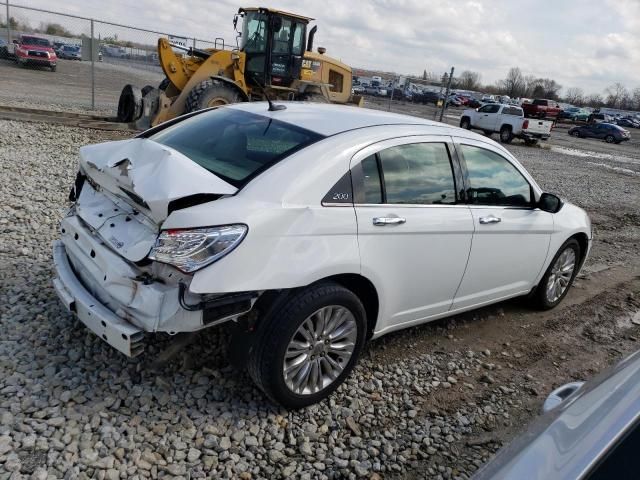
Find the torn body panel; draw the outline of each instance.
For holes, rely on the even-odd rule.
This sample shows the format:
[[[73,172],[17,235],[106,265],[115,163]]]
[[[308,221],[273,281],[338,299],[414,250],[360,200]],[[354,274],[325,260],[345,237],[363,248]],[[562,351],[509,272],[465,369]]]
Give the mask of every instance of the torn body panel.
[[[130,203],[134,204],[145,213],[159,226],[169,215],[169,206],[173,201],[196,194],[231,195],[237,193],[237,188],[231,185],[199,165],[181,153],[169,147],[145,138],[135,138],[127,140],[85,146],[80,149],[80,166],[85,175],[94,183]]]

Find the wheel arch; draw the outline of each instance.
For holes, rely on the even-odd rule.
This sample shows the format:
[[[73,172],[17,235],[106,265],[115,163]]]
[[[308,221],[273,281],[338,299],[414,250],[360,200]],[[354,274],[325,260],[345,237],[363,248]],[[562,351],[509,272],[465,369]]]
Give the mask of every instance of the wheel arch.
[[[582,267],[585,260],[588,252],[589,240],[587,234],[583,232],[577,232],[567,239],[569,240],[573,238],[577,240],[580,247],[580,259],[578,269]]]
[[[226,85],[231,87],[242,97],[244,101],[249,101],[249,98],[246,92],[236,83],[232,80],[226,77],[217,75],[212,75],[209,77],[213,80],[217,80],[224,83]]]

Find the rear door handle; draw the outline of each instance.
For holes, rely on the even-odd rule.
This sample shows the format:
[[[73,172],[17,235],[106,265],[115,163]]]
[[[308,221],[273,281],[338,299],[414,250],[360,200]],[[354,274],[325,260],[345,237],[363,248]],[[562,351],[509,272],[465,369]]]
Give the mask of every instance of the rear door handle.
[[[479,219],[479,223],[482,224],[490,224],[499,223],[501,222],[501,218],[491,215],[487,217],[480,217]]]
[[[371,220],[373,220],[373,225],[376,226],[397,225],[406,223],[406,219],[401,217],[375,217]]]

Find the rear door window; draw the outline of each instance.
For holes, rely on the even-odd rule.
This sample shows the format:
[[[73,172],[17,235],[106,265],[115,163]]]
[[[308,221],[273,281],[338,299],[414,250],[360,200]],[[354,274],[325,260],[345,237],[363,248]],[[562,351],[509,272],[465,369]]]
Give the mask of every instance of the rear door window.
[[[240,188],[254,177],[287,156],[323,138],[320,134],[283,122],[267,117],[226,107],[197,114],[161,130],[148,138],[177,150],[198,164],[234,186]]]

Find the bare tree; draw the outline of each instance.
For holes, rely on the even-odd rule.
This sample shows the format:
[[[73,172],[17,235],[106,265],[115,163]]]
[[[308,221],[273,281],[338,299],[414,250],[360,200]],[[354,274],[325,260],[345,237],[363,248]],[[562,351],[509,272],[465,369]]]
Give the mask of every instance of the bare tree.
[[[503,80],[499,81],[499,85],[503,93],[511,97],[518,97],[522,96],[525,89],[525,83],[524,78],[521,71],[519,67],[512,67],[509,71],[506,78]]]
[[[599,94],[591,94],[585,99],[585,103],[589,106],[594,108],[598,108],[602,106],[603,102],[603,97]]]
[[[640,87],[636,87],[633,91],[632,96],[633,109],[636,110],[640,110]]]
[[[565,96],[566,103],[570,103],[575,105],[582,106],[584,102],[584,93],[582,89],[576,87],[572,87],[567,89]]]
[[[462,72],[457,80],[457,88],[468,90],[478,90],[481,88],[480,81],[480,73],[466,70]]]
[[[533,96],[533,92],[536,86],[538,85],[539,81],[535,76],[531,75],[528,75],[524,77],[524,82],[525,86],[524,89],[524,93],[523,93],[525,97],[529,97]]]
[[[606,101],[606,105],[609,107],[616,108],[620,107],[623,99],[628,96],[628,92],[625,86],[619,82],[617,82],[605,89]]]
[[[562,85],[558,84],[555,80],[546,78],[542,80],[542,85],[544,89],[544,94],[545,98],[552,99],[557,99],[559,93],[562,88]]]

